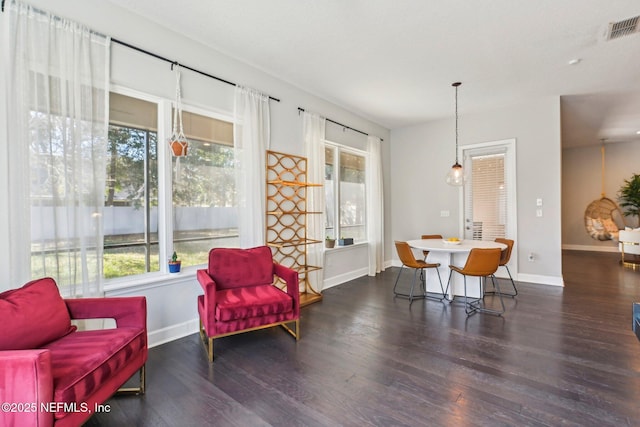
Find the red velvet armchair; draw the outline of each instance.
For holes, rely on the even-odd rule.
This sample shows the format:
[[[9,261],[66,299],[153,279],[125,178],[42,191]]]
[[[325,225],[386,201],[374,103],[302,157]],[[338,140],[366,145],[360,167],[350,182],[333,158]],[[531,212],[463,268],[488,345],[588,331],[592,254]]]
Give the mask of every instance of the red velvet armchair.
[[[210,362],[213,362],[213,340],[226,336],[280,325],[298,340],[299,336],[299,301],[298,272],[274,262],[270,248],[265,246],[248,249],[226,248],[214,248],[209,253],[208,269],[197,270],[197,278],[204,291],[198,298],[198,310],[200,321],[200,332]],[[286,292],[273,285],[274,275],[280,277],[286,284]],[[293,328],[289,324],[296,324]]]
[[[143,394],[145,385],[145,365],[147,358],[146,301],[144,297],[62,299],[54,280],[49,277],[32,281],[20,288],[0,293],[0,400],[4,404],[0,415],[0,426],[14,426],[71,427],[81,425],[108,399],[117,391]],[[78,331],[70,319],[115,318],[116,328]],[[140,372],[140,386],[132,388],[120,388],[135,373]]]

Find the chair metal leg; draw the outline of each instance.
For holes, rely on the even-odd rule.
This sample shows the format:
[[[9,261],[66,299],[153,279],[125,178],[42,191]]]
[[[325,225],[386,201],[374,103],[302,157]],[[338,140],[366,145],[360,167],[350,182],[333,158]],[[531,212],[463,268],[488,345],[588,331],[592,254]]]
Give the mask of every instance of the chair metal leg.
[[[425,272],[425,276],[423,279],[423,285],[424,297],[433,300],[440,301],[440,302],[446,299],[446,295],[438,268],[436,267],[435,269],[437,274],[442,294],[439,297],[434,295],[429,295],[430,291],[429,293],[426,288],[426,276],[427,272]],[[434,293],[437,294],[437,292]]]
[[[395,296],[400,297],[408,298],[411,304],[415,299],[422,299],[426,297],[426,292],[421,295],[414,295],[415,285],[418,273],[418,271],[423,269],[414,269],[414,273],[410,289],[409,294],[403,293],[397,291],[397,287],[400,276],[404,268],[404,264],[398,273],[394,286],[393,291]],[[421,272],[420,280],[422,281],[422,274]],[[424,285],[421,284],[421,288],[422,286],[424,290]]]
[[[451,278],[452,278],[453,270],[450,270],[450,273],[447,282],[446,290],[445,288],[443,295],[450,303],[453,302],[453,296],[450,300],[448,297],[448,294],[450,286]]]
[[[396,293],[396,288],[401,274],[404,268],[404,266],[401,266],[399,271],[398,272],[394,286],[393,291],[396,296],[400,296],[401,294],[400,295],[397,291]]]
[[[465,313],[469,316],[481,310],[479,308],[476,304],[479,304],[480,300],[481,299],[477,299],[470,302],[467,293],[467,288],[466,275],[463,275],[464,287],[464,299]],[[481,278],[478,279],[481,280]]]
[[[417,273],[417,269],[414,269],[414,273],[412,282],[409,295],[410,305],[413,301],[414,297],[414,290],[416,279]]]
[[[500,289],[499,283],[495,280],[495,276],[491,275],[492,284],[496,290],[495,293],[499,298],[502,310],[489,309],[485,307],[482,298],[472,301],[468,304],[470,308],[469,309],[465,308],[465,312],[469,315],[479,312],[501,316],[506,310]],[[466,280],[465,282],[465,303],[466,301]],[[482,288],[480,289],[481,295],[483,295]]]
[[[503,295],[514,297],[518,295],[518,291],[512,276],[509,269],[507,265],[503,266],[505,267],[509,276],[510,281],[513,288],[513,293],[503,293]]]
[[[504,265],[508,274],[511,285],[513,289],[513,292],[505,292],[501,294],[504,296],[514,297],[518,295],[518,291],[512,276],[509,269],[507,265]],[[487,291],[484,293],[488,295],[495,294],[495,290],[493,291]],[[496,280],[500,280],[498,279],[496,278]]]

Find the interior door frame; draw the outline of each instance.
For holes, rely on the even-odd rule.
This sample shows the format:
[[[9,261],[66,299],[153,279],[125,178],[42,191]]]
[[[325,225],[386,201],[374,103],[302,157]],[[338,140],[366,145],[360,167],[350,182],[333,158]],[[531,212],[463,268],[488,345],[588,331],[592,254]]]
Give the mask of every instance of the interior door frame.
[[[467,168],[467,159],[471,154],[475,155],[484,153],[489,154],[495,153],[498,150],[505,149],[505,176],[509,184],[507,187],[507,200],[513,201],[507,204],[507,215],[506,238],[514,240],[514,245],[512,255],[508,264],[511,273],[515,281],[517,277],[518,271],[517,205],[516,156],[516,138],[498,140],[466,145],[459,147],[458,155],[462,160],[466,179],[472,179]],[[465,201],[466,184],[461,187],[459,194],[459,236],[465,236],[465,214],[466,210]],[[502,276],[503,269],[498,269],[499,276]]]

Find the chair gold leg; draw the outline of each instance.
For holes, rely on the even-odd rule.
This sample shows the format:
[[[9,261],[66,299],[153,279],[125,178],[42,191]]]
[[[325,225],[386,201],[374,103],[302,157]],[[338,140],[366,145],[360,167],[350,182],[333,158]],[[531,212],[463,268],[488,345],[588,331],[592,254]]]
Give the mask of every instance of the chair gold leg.
[[[269,328],[277,326],[281,326],[298,341],[300,337],[300,324],[299,319],[287,323],[295,323],[295,330],[286,323],[277,323],[265,325],[243,330],[220,335],[217,335],[215,338],[220,338],[228,336],[260,329]],[[209,337],[200,322],[200,337],[208,357],[208,361],[211,363],[214,361],[214,337]]]
[[[199,319],[199,334],[209,361],[211,364],[214,358],[213,355],[213,338],[207,336],[201,319]]]
[[[131,394],[140,395],[145,394],[146,380],[146,365],[143,365],[139,371],[139,387],[122,387],[117,390],[115,394],[122,395]]]
[[[295,331],[290,327],[286,324],[281,324],[282,327],[297,340],[299,340],[300,331],[299,324],[299,319],[298,319],[294,321],[295,325]]]

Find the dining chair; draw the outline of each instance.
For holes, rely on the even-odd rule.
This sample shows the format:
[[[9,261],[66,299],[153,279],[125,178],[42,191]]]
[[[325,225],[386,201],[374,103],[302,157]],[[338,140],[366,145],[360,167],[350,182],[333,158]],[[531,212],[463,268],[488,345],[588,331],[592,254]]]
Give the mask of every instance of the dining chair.
[[[496,238],[495,242],[503,244],[507,246],[501,253],[499,267],[504,267],[508,274],[513,290],[513,292],[503,292],[502,295],[505,296],[515,297],[518,293],[518,291],[514,281],[507,264],[509,262],[514,244],[514,240],[503,238]],[[485,294],[494,294],[496,291],[486,291]]]
[[[428,263],[423,260],[417,260],[414,255],[411,248],[407,242],[401,241],[395,241],[396,249],[402,265],[398,273],[393,290],[395,296],[408,298],[411,304],[414,299],[423,299],[427,298],[441,301],[445,299],[445,293],[438,268],[441,263]],[[429,294],[426,289],[426,278],[424,272],[425,269],[434,269],[436,271],[442,292],[442,297],[437,297]],[[405,267],[414,269],[414,274],[410,290],[408,294],[397,291],[397,287],[400,276]],[[416,280],[419,280],[422,288],[422,294],[416,295],[414,292]]]
[[[428,234],[423,234],[421,237],[422,240],[433,239],[443,239],[443,236],[439,234],[434,234],[426,235]],[[426,261],[426,259],[430,251],[424,250],[423,251],[424,260]]]
[[[465,312],[469,315],[479,312],[492,314],[500,316],[505,312],[505,307],[499,285],[495,278],[494,274],[498,269],[501,257],[501,248],[473,248],[469,253],[465,264],[463,268],[453,265],[449,265],[450,271],[447,287],[448,291],[453,273],[455,272],[463,276],[464,284],[464,296]],[[483,278],[491,277],[495,292],[499,299],[502,310],[491,309],[484,306]],[[467,276],[478,277],[478,281],[480,289],[479,297],[470,301],[467,294]]]

